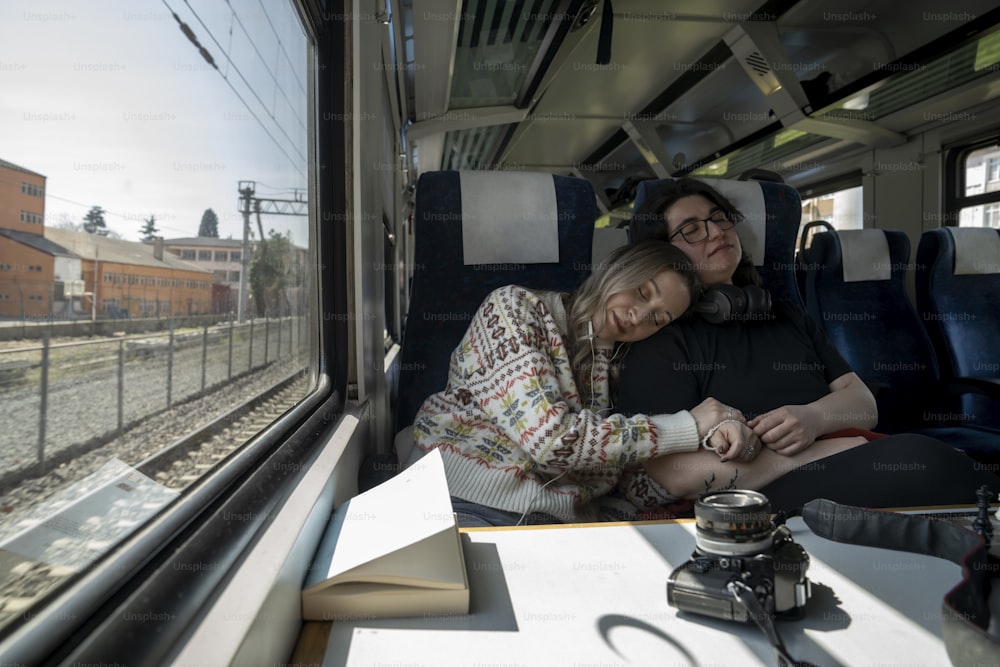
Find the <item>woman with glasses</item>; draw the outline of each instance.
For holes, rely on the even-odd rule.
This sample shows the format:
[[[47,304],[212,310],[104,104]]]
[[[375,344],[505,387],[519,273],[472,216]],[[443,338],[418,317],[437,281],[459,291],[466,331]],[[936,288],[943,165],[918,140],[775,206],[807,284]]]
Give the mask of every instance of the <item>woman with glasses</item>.
[[[690,497],[727,488],[761,489],[779,507],[794,507],[815,496],[869,506],[893,506],[973,502],[975,489],[981,482],[1000,489],[1000,478],[974,468],[972,460],[935,439],[909,434],[887,437],[867,431],[878,422],[875,398],[805,311],[795,305],[777,300],[766,316],[714,324],[698,317],[683,321],[633,347],[622,369],[618,407],[625,413],[674,412],[710,396],[736,409],[713,428],[729,442],[748,442],[738,459],[724,462],[711,452],[679,453],[643,464],[651,477],[676,497]],[[636,212],[632,221],[632,239],[666,238],[689,257],[704,287],[762,285],[751,258],[743,252],[736,226],[744,217],[724,196],[704,182],[683,177],[661,188]]]

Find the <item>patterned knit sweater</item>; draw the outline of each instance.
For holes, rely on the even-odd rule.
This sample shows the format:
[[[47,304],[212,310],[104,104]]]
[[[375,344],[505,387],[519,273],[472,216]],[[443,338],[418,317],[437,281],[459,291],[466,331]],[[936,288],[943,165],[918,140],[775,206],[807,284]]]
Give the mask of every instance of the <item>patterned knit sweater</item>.
[[[699,439],[695,420],[687,410],[673,415],[600,416],[610,407],[607,371],[613,345],[595,339],[593,405],[583,405],[574,380],[564,338],[568,324],[565,310],[559,293],[531,291],[516,285],[495,289],[479,308],[459,346],[452,353],[447,388],[425,400],[414,421],[414,443],[423,451],[440,448],[452,496],[510,512],[543,512],[568,522],[633,518],[638,507],[653,507],[675,499],[646,474],[640,463],[657,455],[698,449]]]

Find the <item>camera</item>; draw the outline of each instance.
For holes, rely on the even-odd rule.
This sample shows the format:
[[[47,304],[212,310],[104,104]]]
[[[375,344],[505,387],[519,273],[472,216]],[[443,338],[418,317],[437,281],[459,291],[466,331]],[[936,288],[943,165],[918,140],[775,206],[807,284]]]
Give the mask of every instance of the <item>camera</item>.
[[[810,556],[794,541],[787,527],[773,524],[770,501],[761,493],[745,490],[733,490],[709,494],[695,502],[696,549],[691,558],[672,572],[667,583],[667,603],[681,610],[727,620],[750,621],[753,613],[735,592],[736,587],[752,591],[763,611],[770,617],[799,617],[812,591],[806,575]]]

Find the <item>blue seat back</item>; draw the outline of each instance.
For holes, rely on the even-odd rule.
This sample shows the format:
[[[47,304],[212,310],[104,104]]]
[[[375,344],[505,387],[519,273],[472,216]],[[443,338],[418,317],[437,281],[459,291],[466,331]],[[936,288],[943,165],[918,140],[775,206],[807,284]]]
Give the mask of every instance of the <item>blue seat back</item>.
[[[804,303],[796,282],[794,263],[795,257],[795,244],[801,219],[801,199],[795,187],[782,183],[752,180],[701,179],[721,192],[747,217],[746,221],[736,227],[744,249],[751,257],[773,299],[782,299],[800,306]],[[645,180],[638,184],[633,211],[637,209],[649,198],[655,190],[674,179]]]
[[[1000,378],[1000,231],[994,229],[946,227],[927,231],[921,237],[918,247],[915,272],[917,305],[938,357],[943,377],[961,377]],[[960,413],[966,423],[1000,429],[1000,408],[986,396],[970,394],[963,397]]]
[[[590,274],[594,223],[598,213],[593,188],[588,180],[541,173],[443,171],[422,173],[417,185],[414,214],[414,265],[411,294],[400,353],[396,431],[410,425],[426,397],[446,387],[450,357],[482,302],[493,289],[513,283],[536,289],[571,291]],[[510,256],[491,259],[493,241],[473,241],[470,225],[484,227],[486,232],[513,240],[514,253],[533,253],[539,244],[527,241],[522,231],[509,229],[524,222],[524,204],[529,209],[537,204],[553,227],[553,241],[557,240],[557,257],[529,257],[527,261],[510,261]]]
[[[852,231],[829,231],[813,235],[811,246],[800,253],[800,265],[806,268],[806,308],[855,372],[873,389],[879,404],[879,431],[892,433],[908,430],[937,422],[926,413],[932,405],[925,400],[937,381],[938,371],[931,344],[906,293],[905,277],[910,251],[909,239],[904,232],[872,229]]]

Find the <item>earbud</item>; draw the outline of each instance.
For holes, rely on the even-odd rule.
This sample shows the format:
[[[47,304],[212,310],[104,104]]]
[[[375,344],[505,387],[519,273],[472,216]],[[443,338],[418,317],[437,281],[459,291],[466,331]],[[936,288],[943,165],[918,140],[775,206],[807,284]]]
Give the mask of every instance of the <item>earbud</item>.
[[[592,320],[588,320],[588,334],[587,338],[592,339],[595,337],[594,329],[593,325]]]

